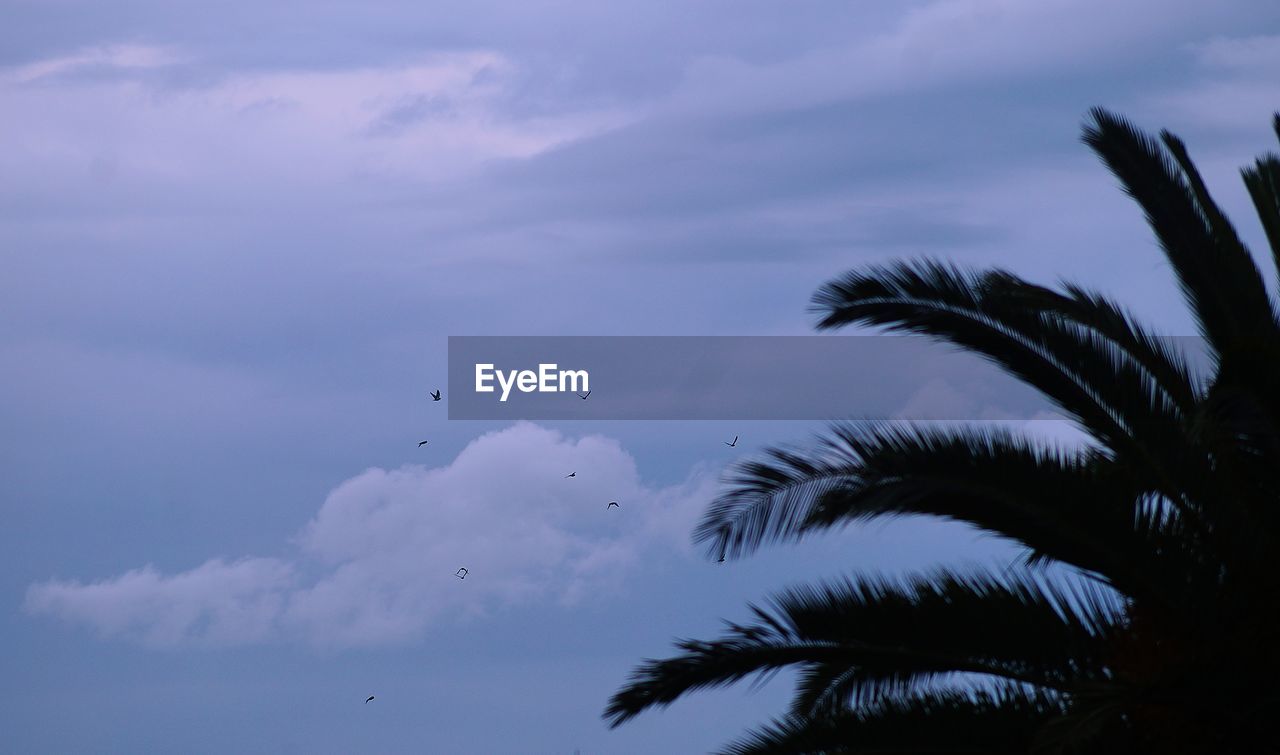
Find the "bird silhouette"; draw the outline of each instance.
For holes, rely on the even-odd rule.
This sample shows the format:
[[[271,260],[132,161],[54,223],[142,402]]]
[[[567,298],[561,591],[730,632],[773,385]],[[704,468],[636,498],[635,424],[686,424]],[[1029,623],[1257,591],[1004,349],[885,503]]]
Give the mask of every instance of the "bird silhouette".
[[[566,478],[572,478],[576,477],[576,472],[574,472],[567,475],[566,474]]]
[[[434,401],[440,401],[442,397],[439,388],[430,394]]]
[[[468,569],[464,568],[459,568],[455,575],[460,579],[465,579],[465,576],[469,573]]]
[[[738,441],[738,437],[736,434],[735,437],[731,443],[729,442],[722,442],[726,445],[732,447],[736,447],[736,445]]]
[[[612,501],[610,502],[609,502],[606,508],[619,507],[620,507],[617,501]]]
[[[581,393],[577,393],[578,397],[583,400],[587,399],[591,393],[589,389],[585,394]]]
[[[365,704],[375,699],[375,696],[371,695],[365,700]]]
[[[429,443],[429,441],[427,440],[422,440],[417,444],[419,448]]]

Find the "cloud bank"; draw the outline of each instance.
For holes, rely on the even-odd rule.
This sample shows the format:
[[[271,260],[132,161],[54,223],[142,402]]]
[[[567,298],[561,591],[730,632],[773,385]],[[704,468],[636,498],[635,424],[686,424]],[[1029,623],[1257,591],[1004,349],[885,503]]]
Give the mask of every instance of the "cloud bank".
[[[574,603],[615,587],[647,556],[687,550],[691,524],[714,492],[714,479],[706,470],[695,471],[684,483],[660,489],[643,484],[632,457],[615,441],[597,434],[573,439],[537,425],[522,423],[478,437],[445,467],[407,466],[394,470],[372,468],[338,485],[295,538],[291,558],[214,558],[188,571],[165,575],[149,565],[102,581],[51,580],[29,586],[24,607],[30,613],[90,627],[102,635],[154,647],[219,646],[301,640],[320,647],[349,647],[413,641],[436,622],[451,617],[478,615],[534,600]],[[461,566],[470,570],[464,581],[454,575]],[[620,501],[620,508],[605,508],[610,500]]]

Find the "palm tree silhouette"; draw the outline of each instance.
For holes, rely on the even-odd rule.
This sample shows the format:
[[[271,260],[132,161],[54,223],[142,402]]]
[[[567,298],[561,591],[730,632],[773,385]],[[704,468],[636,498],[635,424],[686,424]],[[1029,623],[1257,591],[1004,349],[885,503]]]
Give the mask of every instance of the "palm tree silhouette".
[[[1280,323],[1260,269],[1208,191],[1181,141],[1167,131],[1151,137],[1105,109],[1094,109],[1082,137],[1143,209],[1198,324],[1211,366],[1194,371],[1184,352],[1145,328],[1114,300],[1078,285],[1039,286],[1003,270],[966,271],[938,262],[902,262],[850,273],[823,286],[813,298],[821,330],[862,323],[930,337],[974,351],[1040,391],[1092,439],[1081,449],[1050,447],[1012,431],[977,427],[835,424],[812,448],[780,447],[735,468],[728,492],[713,503],[695,533],[711,553],[740,557],[768,542],[798,540],[811,533],[879,517],[924,515],[962,522],[1022,546],[1028,559],[1000,573],[942,570],[896,581],[865,575],[782,591],[713,641],[681,640],[677,656],[642,663],[604,713],[613,726],[689,692],[794,667],[799,673],[791,711],[729,747],[727,753],[931,752],[1244,753],[1279,752],[1280,603]],[[1267,154],[1242,174],[1280,271],[1280,158]]]

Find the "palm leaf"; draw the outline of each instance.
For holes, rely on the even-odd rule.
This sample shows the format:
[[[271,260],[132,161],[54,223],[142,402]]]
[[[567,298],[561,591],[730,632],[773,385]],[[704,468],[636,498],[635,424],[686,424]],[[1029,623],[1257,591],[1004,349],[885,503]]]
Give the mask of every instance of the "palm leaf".
[[[817,588],[794,588],[772,598],[769,609],[754,608],[754,624],[730,624],[727,636],[713,642],[683,641],[677,644],[683,653],[667,660],[646,662],[611,701],[606,715],[614,726],[650,707],[666,705],[692,690],[723,685],[792,665],[802,672],[793,711],[799,716],[865,705],[886,694],[905,694],[964,677],[990,677],[1064,691],[1082,680],[1106,686],[1111,680],[1104,661],[1120,607],[1118,600],[1084,584],[1066,586],[1038,580],[959,575],[943,572],[898,584],[880,580],[847,580]],[[1002,616],[1000,627],[991,627],[986,620],[994,610]]]
[[[848,755],[898,753],[984,753],[990,755],[1025,755],[1036,750],[1034,745],[1043,726],[1066,710],[1061,698],[1051,693],[1033,692],[1012,685],[989,690],[956,690],[934,691],[912,696],[890,698],[867,708],[847,710],[816,718],[789,716],[761,729],[721,751],[727,755],[762,755],[827,753]]]
[[[1161,147],[1161,143],[1132,126],[1129,122],[1098,107],[1091,111],[1093,123],[1085,126],[1083,140],[1095,151],[1121,183],[1126,192],[1138,202],[1178,278],[1179,283],[1214,354],[1219,356],[1235,349],[1238,342],[1261,328],[1274,337],[1278,325],[1262,277],[1250,253],[1209,197],[1179,141],[1166,133],[1165,144],[1173,153],[1172,159]]]
[[[1111,462],[1093,452],[1046,448],[1006,431],[967,427],[957,430],[904,426],[835,424],[814,450],[771,450],[766,458],[740,464],[729,479],[729,490],[712,503],[695,533],[695,539],[710,542],[710,552],[739,556],[770,540],[793,540],[829,527],[880,517],[926,515],[962,522],[1021,544],[1035,557],[1057,560],[1097,574],[1126,594],[1150,596],[1170,605],[1180,604],[1183,594],[1167,575],[1187,571],[1177,565],[1192,556],[1170,550],[1166,530],[1178,530],[1179,519],[1139,517],[1139,509],[1150,497]]]

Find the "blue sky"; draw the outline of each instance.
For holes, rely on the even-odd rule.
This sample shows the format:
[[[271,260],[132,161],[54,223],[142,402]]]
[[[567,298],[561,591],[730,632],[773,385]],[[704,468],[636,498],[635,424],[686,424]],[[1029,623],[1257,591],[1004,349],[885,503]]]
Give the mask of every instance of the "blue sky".
[[[870,526],[728,564],[709,563],[688,539],[726,464],[769,443],[807,437],[813,423],[454,423],[425,394],[445,382],[448,335],[769,335],[810,333],[809,296],[819,284],[852,266],[929,254],[971,265],[1001,265],[1046,282],[1070,277],[1118,296],[1168,334],[1191,333],[1174,285],[1137,212],[1077,137],[1086,109],[1099,104],[1182,136],[1248,242],[1263,248],[1236,170],[1274,142],[1269,115],[1280,106],[1280,10],[1270,3],[941,0],[906,3],[701,3],[161,2],[6,1],[0,33],[0,223],[0,474],[0,614],[3,748],[18,751],[605,753],[705,752],[784,708],[787,682],[701,694],[609,732],[598,714],[638,660],[666,653],[673,637],[704,636],[774,588],[858,569],[901,571],[947,560],[1007,558],[999,544],[926,521]],[[594,505],[612,498],[627,504],[606,517]]]

